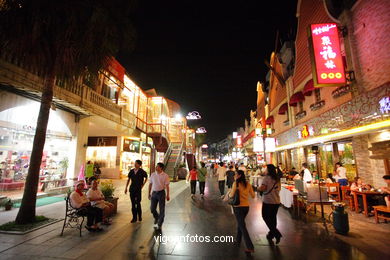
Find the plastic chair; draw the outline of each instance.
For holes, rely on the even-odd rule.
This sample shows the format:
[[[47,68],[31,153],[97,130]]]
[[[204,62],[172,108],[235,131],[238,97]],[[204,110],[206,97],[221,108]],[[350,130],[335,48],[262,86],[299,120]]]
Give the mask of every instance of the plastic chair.
[[[340,188],[340,184],[338,183],[327,183],[326,186],[327,186],[328,194],[335,198],[336,201],[340,202],[341,200]]]

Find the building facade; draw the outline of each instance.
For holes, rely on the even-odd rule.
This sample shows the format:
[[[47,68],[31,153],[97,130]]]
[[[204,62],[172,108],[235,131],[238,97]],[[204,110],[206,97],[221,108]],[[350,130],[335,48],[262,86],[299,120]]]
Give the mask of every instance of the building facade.
[[[120,178],[127,173],[137,159],[142,159],[144,169],[148,172],[154,170],[154,165],[158,162],[168,161],[166,153],[171,144],[178,143],[185,147],[186,135],[186,118],[179,115],[180,107],[177,103],[157,94],[155,90],[144,91],[131,80],[124,68],[113,58],[108,68],[102,69],[97,77],[85,77],[73,82],[63,82],[57,81],[54,90],[53,104],[49,121],[47,135],[40,172],[40,192],[68,186],[72,181],[82,175],[88,160],[100,167],[102,178]],[[43,79],[32,73],[21,64],[12,61],[7,57],[1,57],[0,62],[0,173],[0,193],[7,195],[20,194],[27,174],[40,104],[39,102],[43,84]]]
[[[302,162],[307,162],[312,170],[317,170],[323,177],[333,172],[335,163],[340,161],[347,169],[347,174],[350,181],[356,176],[362,177],[365,182],[378,186],[382,185],[382,175],[389,174],[390,120],[389,108],[390,90],[390,54],[387,50],[390,43],[390,38],[387,33],[390,20],[390,2],[383,0],[369,0],[351,1],[350,6],[345,6],[333,5],[333,1],[311,0],[299,0],[297,8],[298,27],[295,43],[295,60],[292,73],[285,73],[287,65],[283,61],[281,53],[272,55],[269,88],[267,92],[259,91],[258,115],[265,115],[267,127],[274,129],[272,136],[276,139],[276,152],[272,154],[275,162],[280,162],[287,168],[295,167],[300,170]],[[314,64],[309,42],[308,29],[312,24],[337,24],[340,40],[340,52],[348,81],[344,85],[316,87],[313,68]],[[268,98],[268,102],[262,102]]]

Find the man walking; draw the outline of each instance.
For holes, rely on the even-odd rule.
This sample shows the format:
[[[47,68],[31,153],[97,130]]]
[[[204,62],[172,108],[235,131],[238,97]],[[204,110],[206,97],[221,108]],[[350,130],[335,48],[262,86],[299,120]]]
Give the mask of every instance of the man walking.
[[[165,198],[168,202],[170,200],[169,191],[169,182],[170,184],[169,176],[163,171],[164,167],[164,163],[158,163],[156,167],[156,172],[152,173],[150,177],[150,181],[148,193],[148,196],[151,201],[151,212],[155,220],[154,225],[158,227],[158,230],[161,230],[162,225],[164,221],[165,213]],[[159,204],[159,214],[156,209]]]
[[[199,186],[201,197],[202,198],[204,198],[204,192],[206,179],[207,173],[207,169],[205,168],[205,164],[204,162],[200,162],[201,166],[198,170],[198,176]]]
[[[136,159],[135,164],[135,168],[129,171],[128,178],[125,190],[125,194],[127,193],[127,189],[130,182],[131,180],[130,190],[129,188],[130,197],[132,205],[132,212],[133,218],[131,222],[131,223],[135,223],[137,220],[137,214],[138,216],[138,220],[142,222],[141,196],[142,198],[142,189],[148,179],[147,174],[141,167],[142,165],[142,161]]]
[[[224,190],[226,175],[227,170],[224,163],[222,161],[220,164],[220,167],[218,168],[216,173],[218,177],[219,188],[221,196],[221,198],[224,198]]]

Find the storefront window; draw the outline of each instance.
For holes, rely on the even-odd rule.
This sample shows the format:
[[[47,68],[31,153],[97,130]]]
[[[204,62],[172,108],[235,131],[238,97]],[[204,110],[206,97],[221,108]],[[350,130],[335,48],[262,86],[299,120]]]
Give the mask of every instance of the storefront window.
[[[310,148],[307,148],[307,162],[309,169],[311,172],[316,171],[317,171],[317,166],[316,155],[314,151]]]
[[[137,160],[141,160],[141,155],[140,150],[141,152],[141,146],[140,148],[141,143],[139,139],[137,140],[130,139],[128,138],[124,138],[123,142],[122,163],[122,173],[123,175],[127,175],[130,169],[134,168],[136,159]]]
[[[24,183],[27,177],[35,132],[35,127],[40,104],[34,101],[26,101],[27,105],[20,106],[8,109],[0,112],[0,191],[1,195],[13,198],[19,198],[23,192]],[[41,167],[39,173],[39,192],[44,192],[57,187],[66,186],[72,137],[68,127],[63,121],[61,117],[69,114],[60,110],[55,111],[51,111],[48,126],[45,144],[42,157]]]
[[[106,74],[103,78],[102,95],[107,98],[111,99],[114,103],[118,103],[119,94],[120,84],[114,77],[108,77]]]
[[[146,95],[142,92],[140,92],[139,101],[138,112],[137,117],[141,120],[138,120],[137,124],[138,128],[144,131],[146,131],[146,125],[147,117],[146,119],[147,113],[147,99]]]
[[[355,160],[353,154],[352,142],[345,142],[343,143],[337,143],[337,146],[339,154],[339,159],[340,161],[347,170],[347,177],[349,180],[353,180],[353,179],[356,175],[356,167]]]
[[[332,144],[327,144],[320,146],[320,150],[321,166],[321,174],[324,179],[328,173],[332,174],[334,170],[333,153]]]
[[[95,164],[98,164],[100,168],[115,168],[116,166],[116,155],[117,147],[115,146],[100,147],[96,146],[91,146],[87,148],[86,159],[86,161],[90,161]]]

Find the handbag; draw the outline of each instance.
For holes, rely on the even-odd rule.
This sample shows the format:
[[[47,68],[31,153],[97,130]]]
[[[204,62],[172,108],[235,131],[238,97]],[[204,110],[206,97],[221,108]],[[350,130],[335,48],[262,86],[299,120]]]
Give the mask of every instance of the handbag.
[[[269,191],[265,192],[261,192],[261,196],[269,194],[274,188],[277,182],[275,181],[272,187]]]
[[[240,202],[239,191],[237,187],[234,195],[233,198],[230,198],[228,203],[233,206],[236,206],[240,204]]]

